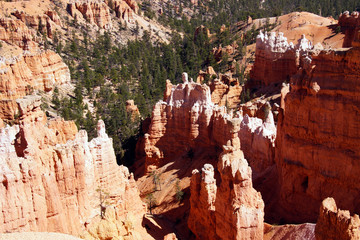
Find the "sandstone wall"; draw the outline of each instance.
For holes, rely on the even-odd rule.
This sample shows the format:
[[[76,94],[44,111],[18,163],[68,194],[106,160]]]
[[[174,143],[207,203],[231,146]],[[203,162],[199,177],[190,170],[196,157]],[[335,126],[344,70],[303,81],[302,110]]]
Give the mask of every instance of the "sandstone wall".
[[[40,29],[41,26],[44,29],[41,31],[45,32],[47,37],[52,38],[55,29],[62,26],[62,24],[61,20],[56,11],[50,10],[46,11],[44,14],[38,15],[31,15],[22,11],[15,10],[12,14],[13,15],[20,20],[26,25],[31,27],[34,29]]]
[[[110,3],[112,1],[106,1],[109,7],[115,11],[116,15],[116,17],[120,18],[122,20],[130,22],[129,21],[133,19],[133,14],[137,14],[139,9],[137,2],[132,0],[113,0],[112,2],[112,6]]]
[[[72,17],[77,18],[83,18],[90,23],[98,26],[99,28],[104,29],[111,29],[112,25],[110,13],[108,5],[104,2],[102,1],[90,0],[87,0],[83,1],[73,1],[69,3],[68,2],[67,9],[68,11]],[[117,6],[116,3],[115,6]]]
[[[360,156],[359,140],[360,142],[359,117],[360,111],[358,107],[360,103],[359,72],[360,43],[354,40],[352,49],[313,51],[309,54],[313,61],[305,65],[293,78],[290,92],[285,96],[285,111],[278,124],[276,160],[280,178],[280,204],[283,208],[284,219],[297,222],[316,221],[320,204],[323,199],[330,196],[334,198],[340,207],[358,213],[360,204],[358,196],[359,190],[359,176],[360,164],[358,160]]]
[[[20,112],[20,126],[0,128],[0,178],[1,182],[0,189],[0,223],[0,232],[29,231],[43,231],[69,233],[76,235],[86,230],[93,217],[100,214],[100,195],[95,189],[99,188],[104,193],[109,193],[107,201],[116,208],[116,214],[118,219],[125,221],[129,218],[128,214],[133,214],[133,225],[141,226],[142,217],[146,210],[140,199],[136,183],[126,167],[117,165],[111,139],[106,135],[103,121],[99,121],[97,128],[98,136],[88,143],[87,133],[81,129],[78,133],[74,122],[65,122],[59,119],[47,121],[45,115],[40,109],[40,97],[28,96],[18,101]]]

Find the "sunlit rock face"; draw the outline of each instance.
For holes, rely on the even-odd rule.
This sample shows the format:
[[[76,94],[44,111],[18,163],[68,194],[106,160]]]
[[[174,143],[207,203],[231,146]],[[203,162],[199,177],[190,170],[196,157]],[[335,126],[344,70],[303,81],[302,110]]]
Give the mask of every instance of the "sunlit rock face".
[[[285,220],[300,222],[316,221],[319,211],[319,207],[323,199],[330,196],[334,198],[340,208],[349,210],[356,213],[360,212],[360,203],[357,196],[359,191],[359,177],[360,163],[356,160],[360,158],[359,137],[360,111],[358,107],[360,103],[359,70],[360,63],[359,59],[360,51],[358,37],[352,44],[353,48],[334,50],[315,50],[309,52],[309,60],[292,79],[290,91],[284,99],[284,115],[279,118],[276,145],[276,160],[280,181],[280,204],[283,208],[283,215]]]
[[[83,130],[78,131],[74,122],[60,119],[48,120],[40,108],[40,96],[28,96],[17,101],[20,111],[20,124],[12,127],[7,126],[0,129],[0,181],[0,207],[3,211],[0,215],[0,232],[29,231],[43,231],[68,233],[76,235],[85,230],[85,222],[89,223],[93,217],[100,214],[100,199],[98,190],[109,193],[108,198],[109,204],[116,206],[116,217],[125,221],[130,213],[135,217],[134,224],[140,225],[145,209],[140,199],[136,183],[126,167],[117,165],[111,138],[106,135],[104,121],[99,121],[97,127],[98,136],[88,143],[87,133]]]
[[[0,62],[0,117],[4,119],[13,119],[18,110],[16,99],[29,95],[32,91],[37,90],[48,92],[53,90],[56,85],[66,85],[70,83],[70,73],[69,69],[58,54],[50,50],[41,50],[37,44],[38,38],[35,30],[28,28],[26,24],[21,19],[3,18],[0,19],[0,40],[3,40],[2,44]],[[53,17],[56,20],[55,14]]]

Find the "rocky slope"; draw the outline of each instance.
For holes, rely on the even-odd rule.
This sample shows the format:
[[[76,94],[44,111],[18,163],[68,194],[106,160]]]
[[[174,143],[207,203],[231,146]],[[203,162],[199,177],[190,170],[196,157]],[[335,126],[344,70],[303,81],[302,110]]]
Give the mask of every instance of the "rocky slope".
[[[291,90],[285,97],[285,112],[278,125],[278,130],[276,160],[280,175],[281,191],[281,203],[287,213],[285,218],[291,221],[315,221],[318,213],[318,207],[323,199],[329,196],[333,197],[341,208],[348,209],[352,212],[359,212],[357,197],[358,188],[357,186],[359,165],[356,160],[360,155],[358,144],[359,139],[358,120],[359,89],[357,84],[360,46],[357,40],[350,49],[315,51],[310,52],[312,61],[301,69],[293,78]]]
[[[97,128],[98,137],[88,142],[87,133],[82,130],[78,132],[74,123],[61,120],[53,120],[47,121],[45,114],[40,110],[40,97],[29,96],[17,101],[20,109],[20,125],[1,128],[1,157],[0,172],[1,180],[0,193],[1,197],[0,206],[2,210],[0,232],[27,231],[49,231],[76,234],[86,231],[87,227],[92,226],[92,218],[112,206],[116,206],[116,211],[113,211],[119,226],[128,221],[135,226],[141,226],[142,217],[145,212],[145,207],[141,202],[135,181],[126,167],[117,165],[111,139],[106,135],[103,121],[99,121]],[[100,229],[94,232],[90,231],[88,235],[95,237],[107,229]],[[126,235],[133,230],[129,228],[125,231],[118,232],[119,235]]]

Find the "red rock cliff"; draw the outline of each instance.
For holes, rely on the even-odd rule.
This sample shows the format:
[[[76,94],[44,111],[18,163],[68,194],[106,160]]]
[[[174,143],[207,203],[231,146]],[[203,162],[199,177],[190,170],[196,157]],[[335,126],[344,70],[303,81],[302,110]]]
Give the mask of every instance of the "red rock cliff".
[[[35,30],[31,29],[28,28],[25,23],[20,20],[16,20],[9,18],[3,17],[1,18],[0,19],[0,40],[4,41],[9,44],[15,45],[19,47],[24,50],[32,50],[37,49],[37,45],[35,41],[37,40],[36,34]]]
[[[61,120],[53,120],[47,121],[45,115],[40,109],[40,97],[28,96],[18,101],[21,115],[19,126],[0,128],[0,135],[0,196],[0,232],[27,231],[45,231],[78,234],[84,230],[93,217],[100,214],[100,198],[96,188],[109,193],[108,202],[116,207],[116,215],[120,220],[125,221],[131,213],[135,218],[134,225],[140,226],[145,209],[140,199],[136,184],[132,176],[126,167],[117,165],[112,143],[112,139],[107,136],[103,122],[99,121],[97,128],[98,137],[88,142],[87,133],[82,130],[78,132],[74,122],[65,122]]]
[[[323,199],[330,196],[334,198],[339,206],[343,209],[348,209],[352,212],[360,213],[360,202],[358,196],[359,189],[360,151],[359,145],[360,139],[359,120],[360,111],[358,107],[360,103],[359,71],[360,67],[360,45],[358,41],[354,41],[351,49],[314,51],[310,52],[311,60],[293,77],[290,91],[285,97],[285,112],[279,121],[278,126],[276,160],[280,178],[280,204],[283,208],[284,219],[297,222],[316,221],[320,204]]]
[[[43,29],[42,31],[46,32],[46,35],[50,38],[52,38],[54,30],[57,27],[63,26],[61,20],[56,11],[49,10],[44,13],[45,14],[37,15],[31,15],[22,11],[15,10],[12,14],[13,15],[27,25],[35,29],[40,29],[38,28],[42,25]]]

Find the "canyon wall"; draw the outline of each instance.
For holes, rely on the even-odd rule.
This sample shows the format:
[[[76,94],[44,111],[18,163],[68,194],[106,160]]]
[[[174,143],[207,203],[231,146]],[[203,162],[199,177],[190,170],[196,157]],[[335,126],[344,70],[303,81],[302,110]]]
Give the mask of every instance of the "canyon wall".
[[[359,188],[359,176],[360,164],[358,160],[360,156],[359,143],[360,139],[359,120],[360,111],[358,107],[360,103],[359,71],[360,48],[359,37],[358,34],[350,49],[328,50],[319,51],[319,50],[310,51],[309,56],[312,60],[307,62],[292,79],[291,89],[285,98],[285,109],[283,115],[279,118],[276,145],[276,162],[279,173],[280,185],[280,199],[279,203],[283,210],[282,215],[284,221],[301,222],[311,221],[315,222],[318,215],[321,202],[325,197],[333,197],[340,208],[349,210],[356,213],[360,213]]]
[[[129,221],[135,226],[141,226],[142,218],[146,208],[140,199],[135,180],[126,167],[117,165],[111,138],[106,134],[104,123],[99,121],[97,127],[97,137],[88,143],[87,133],[83,130],[78,131],[74,122],[67,122],[59,119],[47,120],[45,114],[40,109],[40,96],[27,96],[17,101],[20,110],[19,125],[7,126],[0,129],[0,183],[0,208],[2,212],[0,216],[0,232],[27,231],[43,231],[69,233],[75,235],[88,231],[94,217],[112,206],[116,207],[112,215],[116,215],[119,224]],[[95,238],[97,234],[101,234],[101,230],[88,233]],[[106,204],[102,201],[106,195]],[[125,230],[122,235],[129,234]]]
[[[300,57],[313,47],[310,41],[306,39],[304,34],[295,46],[292,42],[288,43],[287,38],[280,32],[277,36],[275,32],[271,32],[269,36],[266,32],[265,34],[261,33],[257,37],[256,41],[255,62],[253,68],[250,73],[251,82],[249,83],[253,86],[261,85],[262,86],[266,86],[275,83],[289,82],[292,75],[296,73],[299,65]]]
[[[36,31],[32,29],[29,29],[24,22],[20,20],[3,17],[1,17],[0,20],[0,40],[1,40],[9,44],[17,46],[24,50],[31,51],[38,48],[36,42],[38,37],[36,35]]]

